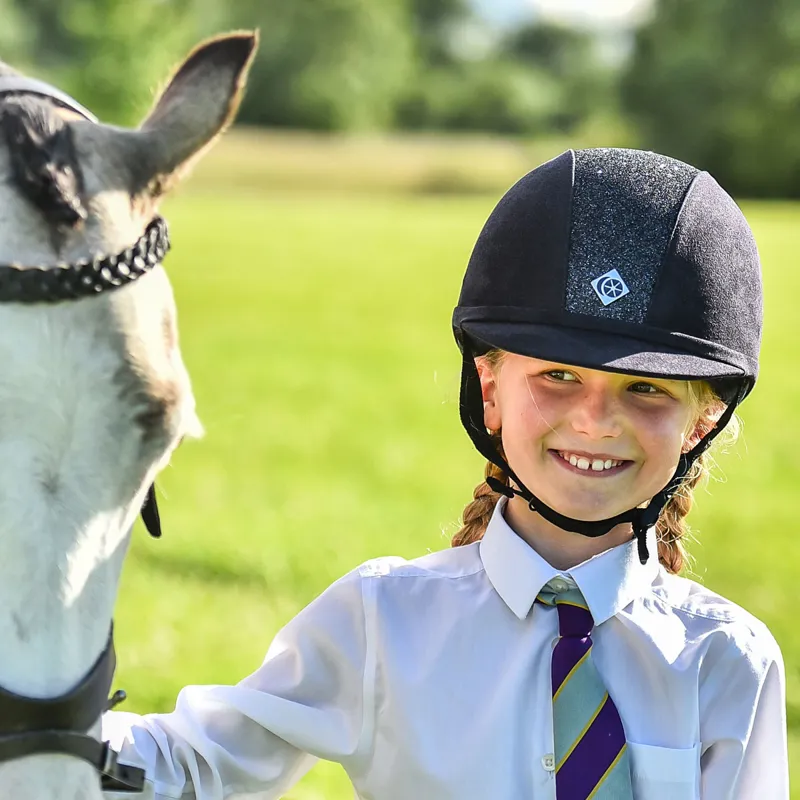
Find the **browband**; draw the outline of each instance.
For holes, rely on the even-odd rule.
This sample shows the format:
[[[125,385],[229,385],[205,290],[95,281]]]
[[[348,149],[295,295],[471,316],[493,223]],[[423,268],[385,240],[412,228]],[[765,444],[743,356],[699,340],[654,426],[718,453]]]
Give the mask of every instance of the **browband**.
[[[163,260],[170,247],[167,224],[163,218],[157,216],[150,222],[142,235],[134,245],[121,253],[110,256],[98,256],[91,260],[85,259],[72,264],[49,266],[0,265],[0,302],[35,303],[52,303],[92,296],[127,285],[135,281]]]

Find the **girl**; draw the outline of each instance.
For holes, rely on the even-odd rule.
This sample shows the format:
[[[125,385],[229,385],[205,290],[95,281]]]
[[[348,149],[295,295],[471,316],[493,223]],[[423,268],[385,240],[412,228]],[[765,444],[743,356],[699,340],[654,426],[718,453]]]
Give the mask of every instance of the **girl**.
[[[450,549],[409,562],[388,557],[367,563],[335,583],[277,634],[262,666],[236,686],[187,687],[168,715],[107,714],[104,731],[124,761],[147,768],[146,798],[280,797],[320,758],[341,762],[363,800],[695,800],[788,800],[783,666],[780,651],[765,626],[731,602],[678,575],[683,562],[682,529],[706,449],[756,382],[761,323],[760,271],[755,243],[740,210],[709,175],[672,159],[639,151],[600,149],[565,153],[530,173],[507,193],[490,216],[473,251],[452,323],[463,355],[460,416],[475,445],[490,463]]]

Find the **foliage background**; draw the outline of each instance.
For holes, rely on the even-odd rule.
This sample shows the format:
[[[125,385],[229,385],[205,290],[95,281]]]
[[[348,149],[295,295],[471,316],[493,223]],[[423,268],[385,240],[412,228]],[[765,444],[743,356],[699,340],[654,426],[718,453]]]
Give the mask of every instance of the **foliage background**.
[[[57,82],[106,120],[129,124],[138,120],[170,65],[200,37],[231,27],[260,28],[261,45],[239,121],[255,125],[340,132],[417,131],[478,131],[526,137],[594,135],[606,144],[653,148],[708,169],[731,191],[749,196],[800,196],[800,157],[794,144],[800,116],[800,6],[793,0],[659,0],[638,27],[608,30],[571,26],[534,13],[518,16],[514,25],[491,25],[465,0],[179,0],[0,0],[0,56]]]

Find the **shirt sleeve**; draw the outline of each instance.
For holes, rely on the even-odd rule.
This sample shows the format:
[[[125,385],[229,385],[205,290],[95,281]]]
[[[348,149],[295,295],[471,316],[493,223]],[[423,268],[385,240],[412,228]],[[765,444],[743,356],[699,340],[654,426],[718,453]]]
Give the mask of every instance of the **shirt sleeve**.
[[[260,669],[235,686],[191,686],[181,690],[173,713],[142,716],[110,711],[103,717],[103,736],[120,754],[120,762],[145,768],[148,782],[141,800],[194,797],[198,800],[219,800],[257,792],[261,800],[281,797],[320,758],[342,763],[358,754],[367,744],[370,712],[364,700],[372,694],[364,691],[373,678],[367,666],[367,642],[363,594],[370,581],[361,581],[358,570],[335,583],[288,624],[275,638]],[[106,793],[104,797],[122,800],[131,796],[119,793]]]
[[[748,643],[739,641],[719,663],[714,663],[710,670],[714,682],[720,689],[709,707],[707,721],[700,726],[703,739],[703,753],[701,759],[701,800],[750,800],[763,797],[772,800],[789,800],[789,779],[784,664],[777,644],[766,629],[758,635],[750,634]]]

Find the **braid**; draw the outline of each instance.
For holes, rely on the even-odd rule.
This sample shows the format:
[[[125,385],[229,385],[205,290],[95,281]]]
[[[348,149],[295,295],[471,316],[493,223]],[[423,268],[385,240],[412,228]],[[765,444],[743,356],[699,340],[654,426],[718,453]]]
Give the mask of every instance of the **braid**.
[[[473,499],[465,508],[462,515],[462,526],[451,539],[451,546],[455,547],[470,544],[482,539],[492,515],[501,495],[493,491],[484,479],[473,491]],[[505,355],[505,351],[498,349],[492,349],[483,355],[482,359],[494,370],[498,369]],[[498,467],[494,463],[487,461],[484,471],[485,478],[493,477],[509,486],[508,476]],[[495,447],[505,461],[500,431],[496,431],[491,434]]]
[[[680,488],[667,503],[661,513],[656,525],[657,544],[659,561],[670,573],[677,574],[682,570],[687,557],[684,537],[690,530],[686,518],[692,508],[694,500],[693,491],[697,484],[708,474],[703,455],[695,461]]]
[[[457,547],[478,541],[483,537],[496,505],[501,496],[499,493],[494,492],[484,480],[475,487],[473,494],[473,499],[465,508],[462,515],[462,528],[451,538],[451,547]],[[508,485],[508,478],[502,470],[491,462],[487,462],[485,469],[485,477],[493,477]]]

